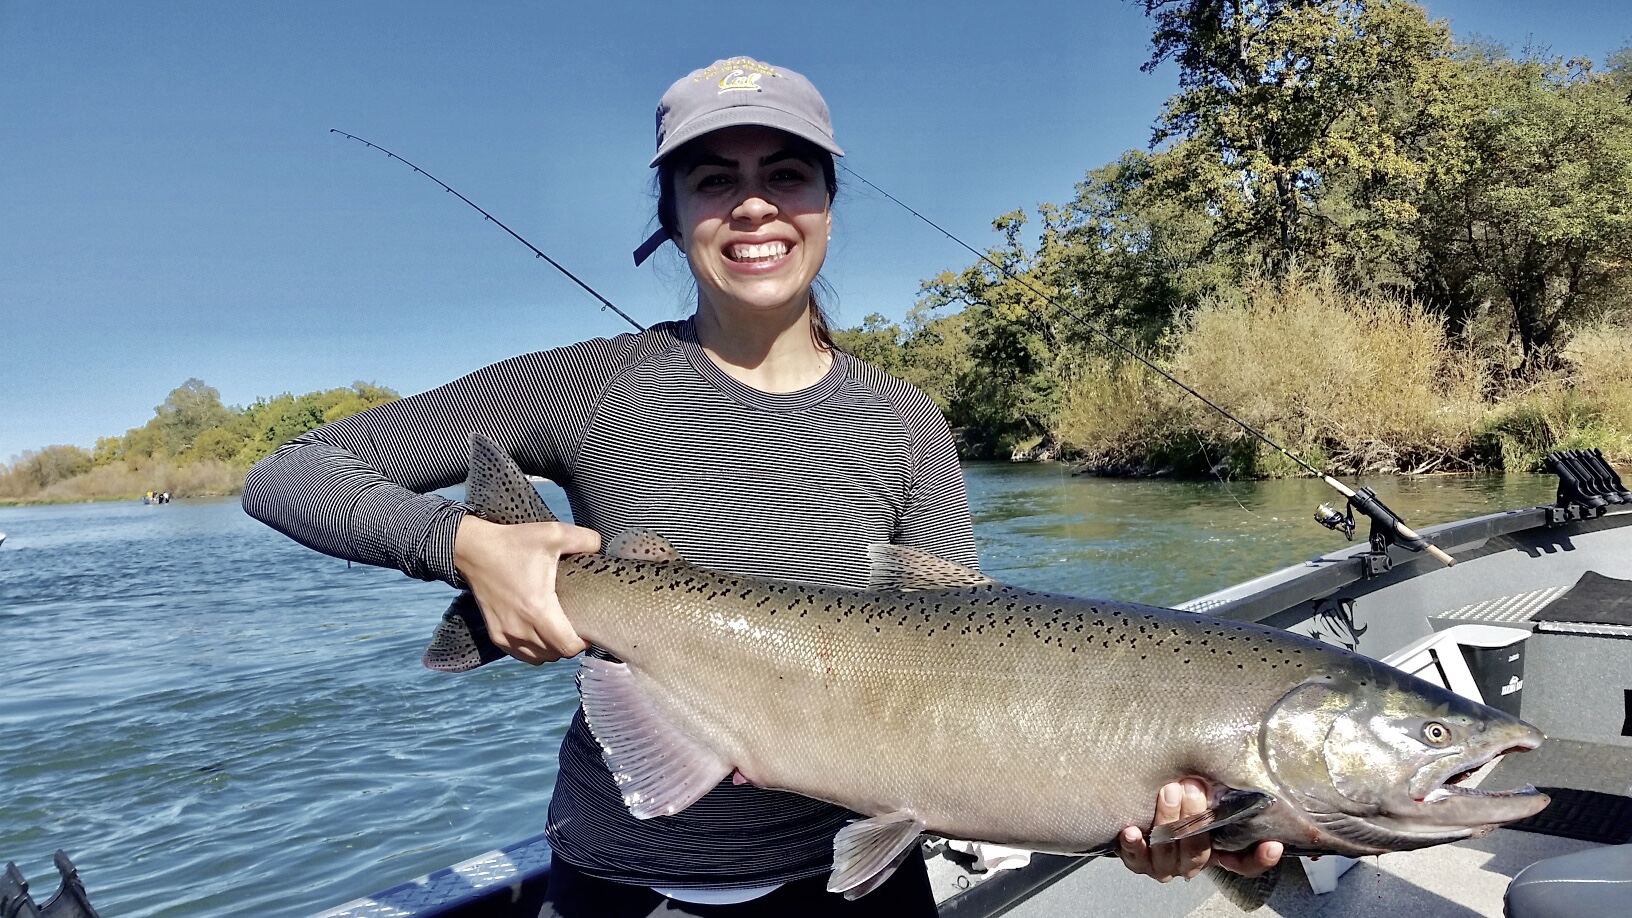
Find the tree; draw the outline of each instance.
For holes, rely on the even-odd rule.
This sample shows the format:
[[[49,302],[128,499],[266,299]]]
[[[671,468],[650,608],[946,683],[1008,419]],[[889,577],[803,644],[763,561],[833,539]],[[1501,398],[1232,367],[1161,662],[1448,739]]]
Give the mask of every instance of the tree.
[[[164,451],[169,455],[176,456],[186,452],[203,431],[230,424],[234,414],[221,404],[219,391],[196,378],[190,378],[179,387],[171,391],[163,404],[155,409],[156,415],[153,422],[161,434]]]
[[[1520,346],[1523,372],[1537,369],[1556,346],[1567,323],[1593,318],[1615,303],[1632,277],[1632,84],[1627,51],[1616,57],[1608,73],[1594,73],[1589,62],[1507,58],[1488,51],[1469,55],[1460,62],[1460,91],[1447,101],[1421,200],[1419,277],[1425,287],[1446,298],[1453,325],[1462,324],[1486,294],[1507,311],[1507,322]],[[1455,286],[1435,285],[1435,278],[1452,278]]]
[[[1341,255],[1351,231],[1375,232],[1375,223],[1412,218],[1408,202],[1373,198],[1371,210],[1360,214],[1335,191],[1362,186],[1393,187],[1420,168],[1396,146],[1384,99],[1424,79],[1423,70],[1450,48],[1445,25],[1428,22],[1420,6],[1389,0],[1137,0],[1156,24],[1148,70],[1170,60],[1178,66],[1181,91],[1166,103],[1151,144],[1161,150],[1152,160],[1148,184],[1156,191],[1212,215],[1217,225],[1210,248],[1254,250],[1274,269],[1284,271],[1300,258],[1328,261]]]
[[[94,464],[91,455],[78,447],[70,445],[52,445],[38,451],[24,451],[12,467],[10,473],[14,483],[20,486],[23,492],[42,490],[59,481],[65,480],[90,470]]]
[[[899,326],[888,321],[882,314],[874,313],[865,317],[861,327],[837,330],[832,333],[835,343],[841,350],[899,377],[902,361],[902,332]]]

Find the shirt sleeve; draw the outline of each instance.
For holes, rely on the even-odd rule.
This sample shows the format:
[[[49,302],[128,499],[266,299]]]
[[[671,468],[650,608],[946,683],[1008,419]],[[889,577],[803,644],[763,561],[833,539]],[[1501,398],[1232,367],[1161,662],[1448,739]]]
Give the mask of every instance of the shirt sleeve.
[[[399,569],[412,577],[464,586],[453,564],[453,538],[467,509],[463,504],[429,492],[465,481],[472,435],[481,432],[506,450],[527,473],[563,480],[577,436],[607,378],[616,371],[618,345],[631,335],[517,357],[483,368],[444,386],[326,424],[292,440],[258,463],[247,475],[241,501],[247,513],[306,546],[346,560]]]
[[[917,466],[907,504],[898,524],[897,543],[923,550],[946,560],[977,568],[979,564],[964,480],[954,440],[943,414],[928,397],[914,389],[902,413],[917,442]]]

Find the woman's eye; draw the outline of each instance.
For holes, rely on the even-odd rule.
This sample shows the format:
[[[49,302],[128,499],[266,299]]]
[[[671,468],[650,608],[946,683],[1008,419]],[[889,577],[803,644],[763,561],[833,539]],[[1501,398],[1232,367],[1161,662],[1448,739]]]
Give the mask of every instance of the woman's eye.
[[[701,190],[717,189],[729,186],[729,179],[724,174],[712,174],[702,177],[697,183],[697,188]]]
[[[790,168],[776,170],[771,174],[770,178],[772,182],[781,183],[798,183],[806,181],[807,177],[805,173],[799,170]]]

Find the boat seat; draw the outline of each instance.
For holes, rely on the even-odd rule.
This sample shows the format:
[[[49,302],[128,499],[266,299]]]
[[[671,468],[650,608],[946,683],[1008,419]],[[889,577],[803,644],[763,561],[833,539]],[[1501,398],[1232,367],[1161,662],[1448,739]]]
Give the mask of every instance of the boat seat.
[[[1523,868],[1510,883],[1504,898],[1504,914],[1509,918],[1596,918],[1627,913],[1628,898],[1632,896],[1632,844],[1591,849],[1540,861]]]
[[[1461,645],[1485,648],[1506,647],[1530,636],[1528,629],[1472,624],[1454,626],[1427,636],[1385,657],[1382,662],[1408,673],[1443,686],[1460,695],[1484,703],[1484,699],[1460,649]],[[1300,858],[1306,876],[1314,893],[1323,894],[1335,890],[1338,879],[1356,863],[1356,859],[1328,854],[1318,859]]]

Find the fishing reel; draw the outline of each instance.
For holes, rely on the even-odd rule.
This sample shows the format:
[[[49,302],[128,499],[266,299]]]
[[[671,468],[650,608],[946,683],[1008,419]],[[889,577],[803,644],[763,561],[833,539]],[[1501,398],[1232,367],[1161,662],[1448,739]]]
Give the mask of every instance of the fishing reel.
[[[1317,522],[1329,529],[1342,532],[1346,540],[1353,541],[1356,526],[1352,512],[1346,505],[1345,512],[1339,512],[1326,503],[1322,503],[1317,509],[1314,517]]]

